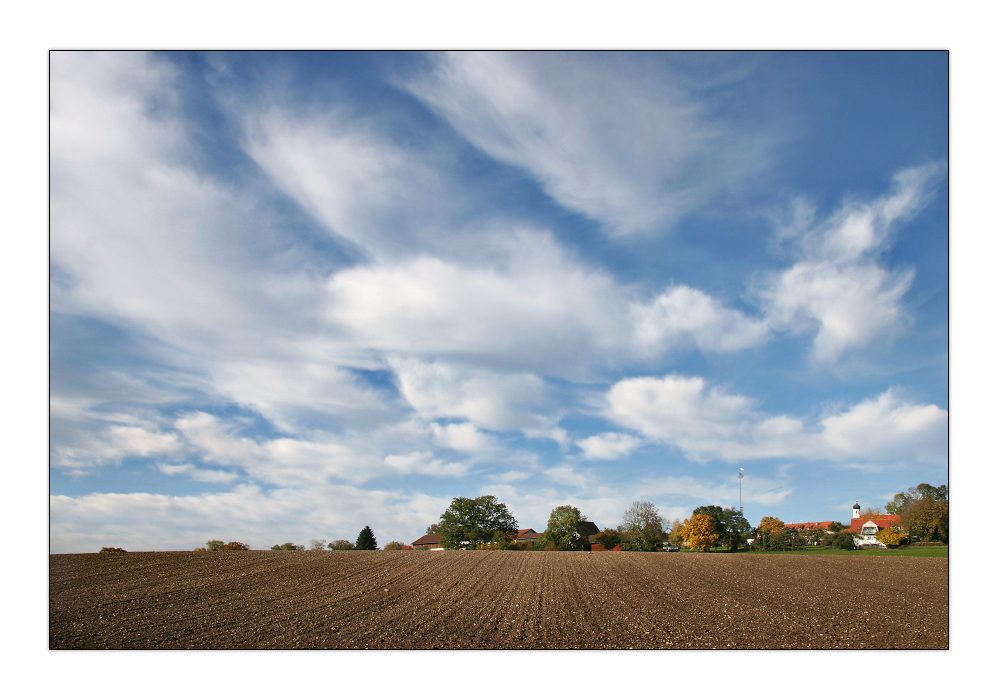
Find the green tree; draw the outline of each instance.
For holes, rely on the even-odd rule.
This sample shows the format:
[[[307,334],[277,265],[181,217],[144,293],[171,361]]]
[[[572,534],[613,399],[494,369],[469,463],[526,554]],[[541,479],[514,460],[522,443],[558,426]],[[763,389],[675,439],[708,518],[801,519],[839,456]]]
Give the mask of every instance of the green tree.
[[[563,505],[555,508],[551,511],[546,530],[538,540],[544,540],[543,548],[547,548],[544,544],[550,541],[554,545],[554,549],[564,551],[580,551],[588,539],[581,523],[586,520],[586,516],[582,515],[578,508],[568,505]]]
[[[606,550],[611,550],[622,542],[621,534],[615,528],[608,528],[598,533],[595,537],[595,541],[601,545]]]
[[[355,542],[354,549],[359,550],[378,550],[377,542],[372,530],[369,526],[365,526],[360,532]]]
[[[498,532],[505,533],[515,536],[518,524],[505,505],[497,500],[495,496],[487,495],[472,499],[455,497],[448,508],[441,516],[438,526],[438,533],[441,537],[441,545],[446,549],[477,549],[484,544],[492,542]]]
[[[785,527],[783,521],[771,516],[767,516],[762,519],[755,532],[754,548],[766,551],[783,551],[791,547],[792,536]]]
[[[495,533],[491,541],[480,545],[479,549],[498,550],[510,550],[517,549],[516,540],[514,534],[506,531],[498,530]]]
[[[343,539],[340,539],[329,542],[327,546],[330,550],[350,550],[354,549],[354,543],[348,540]]]
[[[623,533],[628,533],[623,538],[622,547],[630,551],[655,551],[666,538],[663,519],[654,504],[650,502],[642,502],[636,501],[625,511],[622,524],[618,529]]]
[[[435,523],[431,525],[426,528],[426,534],[437,534],[439,530],[439,523]]]
[[[752,527],[737,508],[723,508],[713,505],[695,508],[692,515],[708,515],[714,522],[715,532],[718,536],[717,540],[718,544],[726,546],[732,551],[737,551],[740,544],[743,544]]]
[[[220,551],[224,543],[220,540],[209,540],[206,544],[208,551]]]
[[[729,548],[732,552],[738,551],[739,547],[744,545],[751,528],[750,524],[739,509],[731,508],[725,508],[722,513],[722,527],[721,542]]]
[[[392,551],[403,550],[404,544],[400,542],[396,541],[392,541],[386,545],[383,549],[385,551]]]
[[[277,544],[271,547],[271,550],[278,551],[304,551],[305,547],[304,545],[296,545],[290,542],[285,543],[280,545]]]
[[[945,484],[935,488],[925,482],[896,495],[886,506],[887,511],[898,516],[902,530],[907,533],[909,541],[936,541],[947,542],[949,538],[949,509],[948,492]]]

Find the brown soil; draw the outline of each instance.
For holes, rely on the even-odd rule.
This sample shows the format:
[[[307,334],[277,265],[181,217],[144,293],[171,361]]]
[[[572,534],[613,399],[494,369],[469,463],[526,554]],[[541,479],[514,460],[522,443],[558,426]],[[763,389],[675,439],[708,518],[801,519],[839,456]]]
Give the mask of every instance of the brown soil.
[[[747,554],[500,552],[182,552],[50,555],[50,648],[55,649],[357,649],[621,649],[948,648],[948,572],[947,559]]]

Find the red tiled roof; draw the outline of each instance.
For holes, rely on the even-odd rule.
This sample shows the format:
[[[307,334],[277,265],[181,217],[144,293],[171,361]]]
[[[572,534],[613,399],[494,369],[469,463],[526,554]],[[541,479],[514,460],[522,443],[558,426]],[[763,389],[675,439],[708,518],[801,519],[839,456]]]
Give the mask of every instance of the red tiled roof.
[[[860,533],[862,527],[866,522],[871,521],[877,526],[879,531],[887,528],[893,525],[898,525],[900,520],[898,515],[891,514],[887,514],[883,516],[868,518],[855,518],[851,519],[851,523],[849,529],[850,532]]]
[[[792,523],[785,524],[785,527],[789,529],[810,529],[814,528],[829,529],[833,521],[820,521],[818,522]]]
[[[531,528],[528,528],[524,529],[519,529],[517,533],[517,537],[520,537],[526,534],[531,533],[535,533],[535,531]]]

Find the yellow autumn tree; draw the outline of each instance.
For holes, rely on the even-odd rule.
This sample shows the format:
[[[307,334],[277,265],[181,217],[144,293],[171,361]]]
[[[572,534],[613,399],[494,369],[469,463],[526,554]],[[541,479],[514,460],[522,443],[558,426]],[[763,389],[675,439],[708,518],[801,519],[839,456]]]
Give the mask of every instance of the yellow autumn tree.
[[[876,538],[880,543],[890,547],[900,545],[905,539],[905,535],[901,528],[896,526],[892,526],[882,530],[877,533]]]
[[[685,521],[681,530],[685,541],[689,544],[692,549],[699,549],[705,552],[717,542],[719,536],[715,531],[715,522],[712,517],[704,514],[698,514]]]
[[[770,516],[766,516],[761,521],[757,529],[760,532],[765,532],[771,534],[777,534],[784,529],[784,523],[777,518]]]

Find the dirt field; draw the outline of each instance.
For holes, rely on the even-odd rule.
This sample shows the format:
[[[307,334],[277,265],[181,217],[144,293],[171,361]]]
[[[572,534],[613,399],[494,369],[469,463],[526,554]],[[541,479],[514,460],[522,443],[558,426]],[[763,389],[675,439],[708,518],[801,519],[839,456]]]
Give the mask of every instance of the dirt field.
[[[50,556],[50,648],[55,649],[289,649],[624,649],[948,648],[948,560],[899,557],[814,557],[748,554],[464,552],[254,552],[188,553],[184,552],[58,555]]]

